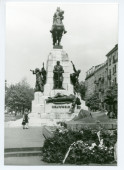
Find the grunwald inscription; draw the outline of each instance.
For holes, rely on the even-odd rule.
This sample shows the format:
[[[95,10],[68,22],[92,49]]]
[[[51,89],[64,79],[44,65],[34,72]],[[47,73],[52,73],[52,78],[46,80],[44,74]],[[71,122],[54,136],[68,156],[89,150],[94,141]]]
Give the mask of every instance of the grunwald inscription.
[[[53,105],[52,108],[70,108],[70,106],[59,106]]]

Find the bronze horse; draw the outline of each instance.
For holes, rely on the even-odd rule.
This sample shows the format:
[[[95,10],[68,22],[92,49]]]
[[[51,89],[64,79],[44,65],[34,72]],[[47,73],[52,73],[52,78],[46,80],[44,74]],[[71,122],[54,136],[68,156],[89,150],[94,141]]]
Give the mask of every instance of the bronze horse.
[[[57,45],[59,46],[61,41],[62,36],[64,32],[64,30],[63,25],[59,26],[55,25],[57,26],[54,26],[52,33],[53,43],[54,46]]]

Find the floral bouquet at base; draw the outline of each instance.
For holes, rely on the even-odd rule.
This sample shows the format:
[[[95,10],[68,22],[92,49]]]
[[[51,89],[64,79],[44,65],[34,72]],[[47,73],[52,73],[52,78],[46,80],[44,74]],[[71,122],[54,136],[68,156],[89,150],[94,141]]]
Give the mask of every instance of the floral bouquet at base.
[[[74,142],[70,147],[68,155],[67,154],[63,162],[64,164],[66,160],[66,163],[73,164],[82,164],[97,163],[99,164],[108,163],[114,160],[114,148],[112,147],[109,148],[103,145],[96,145],[96,143],[92,143],[92,145],[87,144],[82,141],[76,141],[78,142]]]

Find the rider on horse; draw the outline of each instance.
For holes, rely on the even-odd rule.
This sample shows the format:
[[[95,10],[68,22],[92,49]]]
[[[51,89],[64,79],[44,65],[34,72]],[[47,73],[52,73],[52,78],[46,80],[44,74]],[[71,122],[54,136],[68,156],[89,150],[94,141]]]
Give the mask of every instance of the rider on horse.
[[[57,9],[55,13],[54,12],[53,21],[52,30],[51,28],[50,32],[53,33],[54,29],[58,27],[56,26],[61,27],[62,30],[63,28],[64,34],[68,32],[66,31],[62,22],[62,21],[64,18],[63,13],[64,15],[64,11],[61,10],[60,7],[57,7]]]
[[[63,34],[64,32],[64,34],[68,32],[66,31],[62,22],[62,21],[64,17],[63,18],[64,11],[60,10],[60,9],[58,6],[57,9],[53,17],[53,22],[52,29],[50,31],[52,34],[53,41],[53,45],[60,45],[60,42]]]

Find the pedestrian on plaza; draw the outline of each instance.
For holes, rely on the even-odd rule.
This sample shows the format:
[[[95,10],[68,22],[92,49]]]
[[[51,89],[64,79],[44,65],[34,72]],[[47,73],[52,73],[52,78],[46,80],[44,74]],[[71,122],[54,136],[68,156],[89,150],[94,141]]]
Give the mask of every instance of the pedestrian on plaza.
[[[23,117],[22,126],[23,124],[23,129],[28,129],[29,118],[28,115],[29,111],[28,113],[28,109],[25,109]]]

